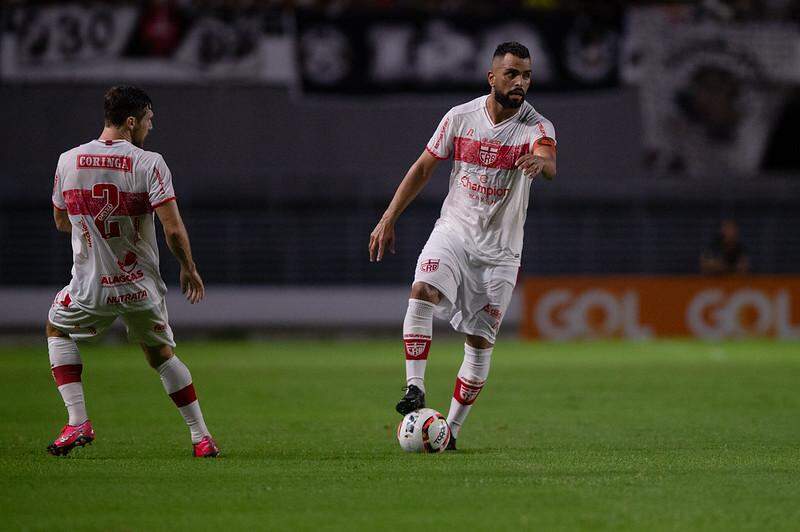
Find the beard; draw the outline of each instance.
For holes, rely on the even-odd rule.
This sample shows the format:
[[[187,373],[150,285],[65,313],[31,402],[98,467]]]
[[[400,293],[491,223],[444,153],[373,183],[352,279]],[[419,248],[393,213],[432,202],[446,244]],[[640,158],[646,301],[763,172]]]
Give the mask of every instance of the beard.
[[[515,109],[520,107],[525,100],[525,93],[515,92],[515,94],[519,94],[523,97],[518,101],[512,100],[510,97],[511,93],[501,93],[495,89],[494,94],[494,98],[502,107],[507,108]]]

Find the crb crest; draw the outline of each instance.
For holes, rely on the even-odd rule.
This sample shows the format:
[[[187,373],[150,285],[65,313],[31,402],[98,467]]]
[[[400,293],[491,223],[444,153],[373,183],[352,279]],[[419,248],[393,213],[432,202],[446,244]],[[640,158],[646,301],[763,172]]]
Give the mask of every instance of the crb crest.
[[[500,151],[501,145],[499,141],[488,139],[482,139],[480,143],[479,154],[479,159],[484,166],[490,166],[494,164],[498,157]]]

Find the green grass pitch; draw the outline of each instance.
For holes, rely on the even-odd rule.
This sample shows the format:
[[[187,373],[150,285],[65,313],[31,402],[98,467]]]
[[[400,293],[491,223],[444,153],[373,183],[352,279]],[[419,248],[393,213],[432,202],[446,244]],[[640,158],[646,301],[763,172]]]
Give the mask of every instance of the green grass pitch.
[[[400,451],[394,432],[399,419],[392,406],[402,394],[403,366],[400,341],[303,341],[183,343],[177,352],[191,369],[207,422],[225,454],[220,460],[192,460],[187,429],[137,347],[100,345],[82,348],[87,405],[97,433],[96,444],[60,459],[43,452],[66,418],[48,369],[46,347],[0,348],[0,404],[3,408],[0,446],[0,530],[247,530],[800,530],[800,344],[769,342],[703,343],[686,341],[529,344],[501,340],[495,350],[490,378],[459,438],[460,452],[440,455],[409,455]],[[461,354],[460,343],[434,340],[428,370],[428,405],[446,413]]]

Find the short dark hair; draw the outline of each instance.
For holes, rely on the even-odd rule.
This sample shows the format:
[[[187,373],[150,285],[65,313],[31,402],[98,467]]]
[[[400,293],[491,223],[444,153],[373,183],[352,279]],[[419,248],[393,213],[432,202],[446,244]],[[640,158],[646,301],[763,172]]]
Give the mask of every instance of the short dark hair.
[[[152,108],[152,102],[150,98],[142,89],[132,86],[113,86],[105,93],[104,102],[104,114],[106,125],[121,126],[130,115],[140,120],[145,114],[148,108]]]
[[[518,42],[513,41],[509,42],[505,42],[498,45],[493,55],[493,59],[497,57],[503,57],[509,53],[519,58],[524,59],[530,58],[530,53],[527,47]]]

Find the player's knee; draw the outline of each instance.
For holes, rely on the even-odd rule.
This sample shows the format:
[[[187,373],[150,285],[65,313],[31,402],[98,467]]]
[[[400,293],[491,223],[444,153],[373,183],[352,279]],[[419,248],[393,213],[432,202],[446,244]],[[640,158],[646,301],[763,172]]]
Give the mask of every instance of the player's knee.
[[[48,321],[46,324],[46,337],[54,337],[69,338],[69,335],[63,332],[56,328]]]
[[[413,284],[410,297],[413,299],[417,299],[430,302],[436,304],[438,304],[441,299],[441,294],[439,290],[427,283],[419,281]]]
[[[174,354],[172,347],[168,345],[148,346],[142,344],[141,346],[147,359],[148,363],[152,368],[156,369],[175,355]]]
[[[488,349],[493,347],[493,343],[487,339],[480,336],[472,335],[467,335],[466,339],[466,343],[470,346],[477,349]]]

